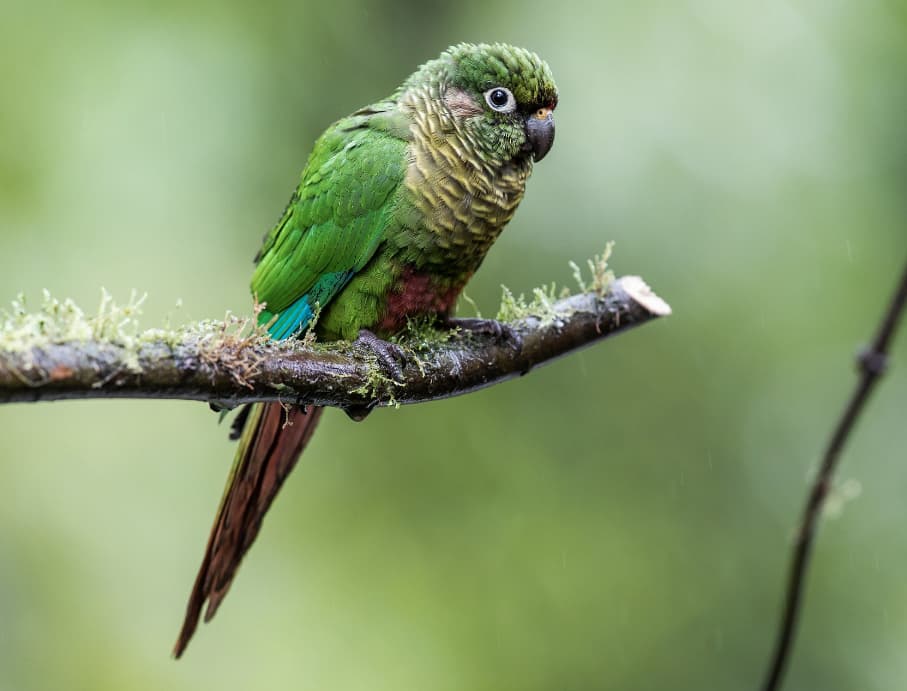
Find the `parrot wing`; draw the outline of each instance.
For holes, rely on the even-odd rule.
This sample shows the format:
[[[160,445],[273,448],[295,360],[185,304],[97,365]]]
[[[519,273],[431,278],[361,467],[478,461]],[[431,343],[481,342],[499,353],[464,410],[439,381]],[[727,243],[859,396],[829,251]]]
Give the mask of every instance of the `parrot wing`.
[[[306,327],[318,306],[323,308],[372,257],[380,243],[393,211],[395,194],[404,179],[409,132],[407,116],[392,101],[373,105],[337,122],[323,134],[316,143],[300,182],[279,222],[267,236],[259,254],[251,286],[256,299],[266,306],[259,319],[264,323],[278,317],[269,329],[272,336],[279,339],[288,337]]]

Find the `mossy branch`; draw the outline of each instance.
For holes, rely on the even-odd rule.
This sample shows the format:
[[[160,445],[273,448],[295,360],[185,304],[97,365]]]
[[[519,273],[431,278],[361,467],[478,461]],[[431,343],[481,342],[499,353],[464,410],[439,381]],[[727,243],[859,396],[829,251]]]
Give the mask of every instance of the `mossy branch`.
[[[0,402],[40,401],[93,398],[164,398],[215,401],[228,405],[257,401],[278,401],[352,408],[414,403],[459,395],[521,375],[551,360],[671,312],[669,307],[638,277],[630,276],[612,281],[605,292],[600,291],[518,305],[522,312],[511,310],[509,324],[522,340],[521,347],[470,334],[413,332],[399,341],[408,355],[400,380],[394,380],[370,350],[354,343],[275,342],[239,320],[218,323],[208,322],[179,330],[130,331],[130,308],[115,311],[103,300],[100,316],[87,320],[72,303],[48,300],[36,316],[17,303],[0,330]]]

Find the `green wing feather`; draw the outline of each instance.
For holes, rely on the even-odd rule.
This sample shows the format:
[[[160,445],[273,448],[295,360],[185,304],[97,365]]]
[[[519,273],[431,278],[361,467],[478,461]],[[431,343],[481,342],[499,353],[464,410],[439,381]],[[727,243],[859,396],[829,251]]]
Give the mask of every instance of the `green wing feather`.
[[[362,268],[374,254],[392,217],[395,195],[405,176],[408,120],[392,101],[371,106],[335,123],[317,141],[297,188],[280,221],[268,235],[258,256],[251,287],[259,302],[267,303],[260,320],[267,321],[306,297],[311,311],[316,301],[322,307],[342,289],[349,277]],[[305,327],[305,320],[295,328]]]

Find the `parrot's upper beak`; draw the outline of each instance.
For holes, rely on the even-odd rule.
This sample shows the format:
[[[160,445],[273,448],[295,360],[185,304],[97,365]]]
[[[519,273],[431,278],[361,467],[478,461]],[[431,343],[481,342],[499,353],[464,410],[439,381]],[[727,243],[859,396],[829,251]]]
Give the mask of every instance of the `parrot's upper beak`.
[[[525,127],[527,143],[531,148],[535,161],[541,161],[550,149],[554,141],[555,129],[551,107],[541,107],[526,118]]]

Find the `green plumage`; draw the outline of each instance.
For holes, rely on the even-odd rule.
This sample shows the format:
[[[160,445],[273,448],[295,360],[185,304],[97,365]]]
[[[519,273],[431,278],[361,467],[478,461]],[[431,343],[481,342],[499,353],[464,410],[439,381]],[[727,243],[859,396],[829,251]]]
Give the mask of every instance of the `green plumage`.
[[[556,90],[547,65],[531,52],[509,46],[461,44],[423,66],[389,99],[369,106],[331,126],[316,142],[300,183],[279,223],[265,240],[252,281],[252,292],[267,307],[261,318],[267,322],[302,299],[308,305],[271,331],[280,338],[305,328],[317,305],[321,312],[316,328],[322,338],[354,338],[363,327],[384,335],[417,311],[433,311],[434,301],[419,296],[389,305],[388,296],[405,293],[413,276],[425,276],[426,290],[444,297],[439,306],[448,312],[455,295],[478,267],[487,250],[517,208],[532,166],[532,152],[525,149],[524,118],[539,108],[555,106]],[[483,92],[498,85],[512,91],[518,108],[510,113],[497,113],[484,101]]]
[[[266,306],[259,317],[274,338],[289,338],[313,326],[320,339],[355,339],[364,328],[384,338],[400,330],[413,315],[449,319],[460,292],[520,203],[534,161],[543,158],[554,140],[552,112],[557,102],[557,92],[548,66],[531,52],[503,44],[460,44],[422,66],[390,97],[333,124],[316,142],[295,193],[258,254],[251,284],[253,295]],[[191,637],[207,601],[206,621],[212,617],[228,591],[243,556],[256,537],[264,515],[315,429],[322,409],[260,403],[245,410],[235,427],[243,429],[236,457],[187,608],[185,621],[174,651],[179,657]]]

